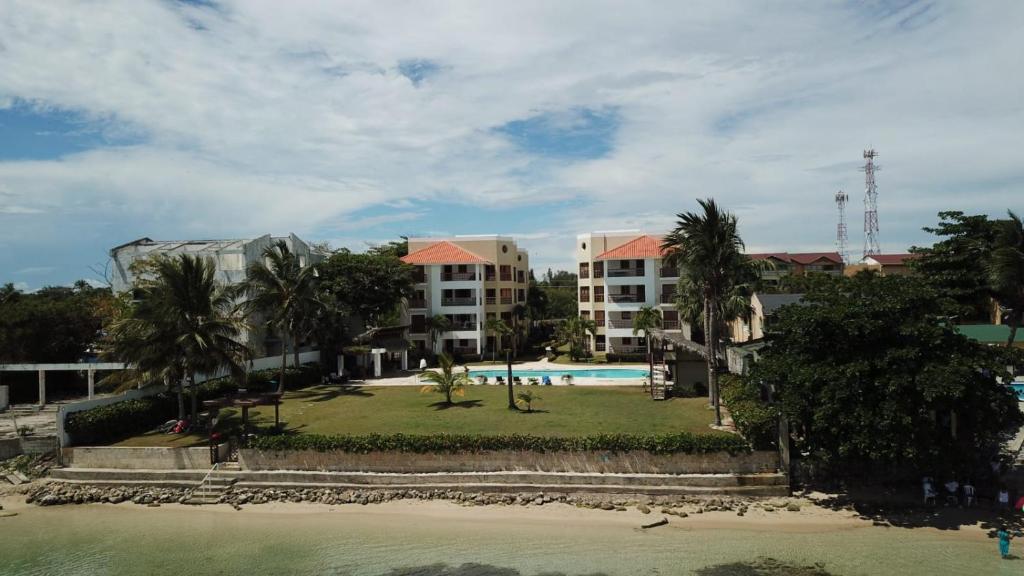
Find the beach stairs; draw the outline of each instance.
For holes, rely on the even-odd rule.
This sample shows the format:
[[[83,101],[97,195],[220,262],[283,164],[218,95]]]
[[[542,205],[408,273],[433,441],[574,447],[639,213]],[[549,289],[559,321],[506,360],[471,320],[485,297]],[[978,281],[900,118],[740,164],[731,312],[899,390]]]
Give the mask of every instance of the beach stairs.
[[[665,375],[665,371],[663,367],[655,367],[652,373],[651,386],[652,398],[655,400],[665,400],[667,395],[667,387]]]
[[[214,464],[198,486],[193,489],[191,497],[187,500],[185,504],[201,505],[218,503],[223,495],[237,482],[237,477],[231,472],[237,472],[239,468],[236,462]]]

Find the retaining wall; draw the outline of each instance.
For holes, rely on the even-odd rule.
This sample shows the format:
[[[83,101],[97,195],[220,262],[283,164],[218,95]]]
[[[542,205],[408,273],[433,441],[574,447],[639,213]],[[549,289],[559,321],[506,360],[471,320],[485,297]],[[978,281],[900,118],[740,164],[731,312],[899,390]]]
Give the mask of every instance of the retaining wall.
[[[65,466],[76,468],[137,469],[160,470],[203,470],[211,468],[210,451],[208,447],[178,448],[153,447],[77,447],[64,449],[63,453]],[[221,461],[227,458],[228,445],[224,443],[218,446]]]
[[[439,472],[479,472],[524,471],[585,473],[654,474],[750,474],[778,471],[778,453],[762,451],[732,456],[727,453],[691,454],[653,454],[642,451],[620,453],[602,452],[557,452],[549,453],[506,451],[448,454],[425,454],[394,452],[375,452],[363,454],[339,452],[293,451],[264,451],[245,449],[239,451],[239,463],[244,470],[287,470],[408,473]]]
[[[4,460],[22,454],[28,454],[33,455],[51,452],[55,452],[57,448],[57,439],[53,436],[27,436],[25,437],[6,439],[0,440],[0,460]]]

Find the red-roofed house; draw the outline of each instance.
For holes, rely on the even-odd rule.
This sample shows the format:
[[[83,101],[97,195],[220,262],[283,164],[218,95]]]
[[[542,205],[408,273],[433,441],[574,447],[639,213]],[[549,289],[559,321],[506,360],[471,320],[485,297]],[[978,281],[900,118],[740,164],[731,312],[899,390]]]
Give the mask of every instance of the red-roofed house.
[[[416,267],[414,297],[407,301],[409,338],[422,354],[432,347],[435,352],[445,351],[456,356],[479,356],[500,346],[510,346],[509,342],[498,343],[484,328],[488,318],[501,318],[511,327],[518,321],[512,312],[517,304],[525,303],[529,272],[529,261],[527,252],[518,248],[514,240],[508,237],[489,235],[485,236],[457,236],[450,238],[409,238],[409,255],[402,258],[403,262]],[[426,320],[436,315],[446,316],[451,323],[451,330],[437,336],[432,344]]]
[[[823,273],[837,276],[843,274],[844,267],[842,258],[837,252],[807,253],[794,253],[783,252],[779,253],[760,253],[748,254],[749,257],[755,260],[768,260],[773,264],[770,268],[762,272],[762,281],[769,286],[777,285],[782,277],[792,275],[800,276],[809,273]]]
[[[633,335],[633,318],[642,306],[651,306],[661,310],[664,330],[674,332],[683,331],[689,338],[689,326],[681,322],[674,306],[674,293],[679,274],[677,270],[663,267],[662,236],[644,234],[637,231],[597,232],[577,236],[578,286],[578,310],[581,317],[594,320],[597,325],[597,336],[588,336],[591,351],[631,355],[641,355],[647,350],[644,338]]]

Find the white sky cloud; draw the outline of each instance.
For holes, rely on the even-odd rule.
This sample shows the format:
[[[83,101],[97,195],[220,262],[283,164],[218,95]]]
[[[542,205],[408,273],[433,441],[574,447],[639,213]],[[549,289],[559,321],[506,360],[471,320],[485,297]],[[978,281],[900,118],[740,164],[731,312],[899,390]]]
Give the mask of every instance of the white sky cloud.
[[[61,264],[35,261],[24,247],[43,239],[84,251],[74,234],[87,234],[97,246],[115,246],[141,231],[151,235],[223,237],[290,231],[311,239],[387,238],[408,230],[447,228],[423,207],[449,201],[489,208],[479,228],[520,230],[538,268],[571,265],[574,234],[595,229],[668,227],[675,213],[696,208],[694,198],[712,196],[738,213],[748,245],[758,249],[829,249],[835,230],[833,195],[839,187],[850,192],[851,253],[860,247],[861,149],[878,148],[882,248],[898,251],[928,239],[918,230],[943,209],[998,213],[1021,202],[1024,77],[1020,72],[1024,47],[1024,4],[1008,1],[957,3],[902,2],[822,3],[532,2],[288,2],[236,0],[209,6],[138,0],[104,3],[7,1],[0,17],[0,107],[74,112],[112,138],[130,138],[131,145],[107,145],[44,160],[0,158],[0,242],[22,247],[0,262],[0,279],[22,268]],[[579,109],[615,110],[618,124],[608,155],[590,160],[538,157],[495,130],[506,123],[547,114],[556,119]],[[557,230],[502,218],[500,206],[534,206],[541,212],[561,201]],[[417,84],[401,73],[402,62],[428,62]],[[92,249],[74,256],[85,266],[103,258]]]

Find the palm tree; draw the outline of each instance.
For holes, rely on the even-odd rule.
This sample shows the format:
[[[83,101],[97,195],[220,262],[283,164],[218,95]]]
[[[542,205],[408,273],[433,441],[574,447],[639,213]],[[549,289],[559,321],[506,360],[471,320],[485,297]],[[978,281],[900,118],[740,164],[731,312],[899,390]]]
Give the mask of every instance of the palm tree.
[[[440,371],[428,370],[421,373],[420,377],[421,381],[432,383],[421,388],[421,392],[433,391],[445,395],[445,403],[451,406],[453,393],[461,396],[464,392],[464,387],[472,382],[466,372],[458,372],[454,371],[455,361],[446,353],[442,353],[439,357]]]
[[[986,271],[989,277],[989,286],[1002,307],[1009,309],[1007,319],[1010,330],[1007,342],[1007,348],[1013,347],[1017,330],[1024,318],[1024,223],[1014,212],[1008,211],[1009,219],[997,222],[997,233],[995,243],[986,265]]]
[[[524,390],[517,393],[517,399],[521,402],[525,404],[527,408],[527,412],[532,412],[532,402],[543,399],[539,395],[533,392],[528,390]]]
[[[652,337],[652,330],[661,326],[661,316],[657,310],[650,306],[643,306],[637,313],[633,321],[633,335],[635,336],[643,331],[647,348],[647,354],[649,362],[649,377],[651,380],[651,392],[653,397],[653,360]]]
[[[7,283],[0,287],[0,305],[10,302],[14,302],[20,295],[20,291],[15,287],[13,283]]]
[[[133,365],[132,378],[137,382],[160,381],[177,384],[179,419],[184,419],[182,382],[187,379],[191,393],[191,412],[193,422],[197,415],[196,375],[213,373],[226,369],[239,378],[244,371],[244,362],[250,353],[240,339],[244,325],[235,305],[231,291],[215,282],[215,267],[211,260],[181,253],[177,258],[156,258],[152,264],[153,278],[140,281],[138,287],[139,302],[111,324],[108,339],[111,345],[108,354]]]
[[[557,338],[561,341],[569,344],[570,350],[570,355],[573,360],[578,359],[584,352],[587,334],[596,335],[597,327],[595,321],[578,316],[572,316],[562,321],[558,328]]]
[[[485,328],[486,330],[495,334],[495,342],[492,348],[492,361],[495,361],[496,352],[498,347],[502,347],[501,344],[507,335],[512,334],[512,330],[503,319],[495,318],[490,318],[486,320]]]
[[[739,235],[735,216],[728,212],[721,210],[713,199],[698,200],[703,213],[686,212],[678,214],[677,227],[665,237],[662,247],[666,252],[666,263],[687,271],[686,276],[701,297],[702,309],[701,315],[705,339],[705,353],[708,369],[709,394],[715,410],[715,424],[721,426],[721,415],[718,385],[718,360],[720,321],[723,299],[730,295],[737,284],[741,271],[750,269],[749,259],[743,254],[744,244]]]
[[[288,339],[291,339],[295,367],[299,362],[298,346],[302,338],[312,331],[311,321],[321,306],[316,295],[316,272],[313,266],[302,267],[299,257],[291,252],[284,240],[278,240],[263,251],[263,259],[250,265],[246,273],[246,280],[240,285],[240,293],[246,297],[245,306],[251,315],[261,314],[265,319],[265,323],[277,331],[281,339],[281,362],[279,390],[283,390],[287,360]]]
[[[524,332],[528,337],[529,331],[529,322],[524,322],[527,318],[529,310],[523,303],[514,305],[512,312],[512,327],[513,335],[512,346],[514,358],[518,356],[518,349],[519,339],[523,336]]]
[[[426,318],[425,323],[429,336],[431,344],[431,353],[436,355],[436,342],[439,337],[451,330],[452,324],[451,320],[446,316],[439,314]]]

